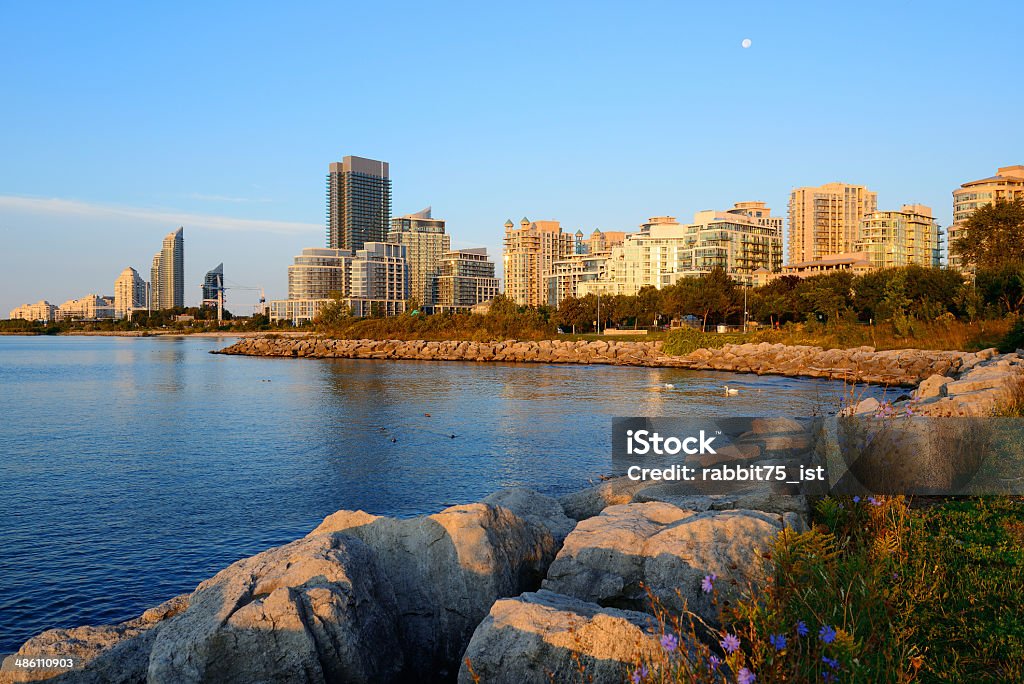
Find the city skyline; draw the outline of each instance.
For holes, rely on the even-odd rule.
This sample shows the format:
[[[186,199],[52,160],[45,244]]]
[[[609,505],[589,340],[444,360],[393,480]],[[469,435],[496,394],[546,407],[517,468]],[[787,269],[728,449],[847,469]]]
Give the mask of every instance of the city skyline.
[[[109,292],[112,280],[127,264],[146,274],[153,239],[182,224],[189,234],[184,303],[198,304],[204,269],[223,260],[234,283],[265,288],[269,299],[285,296],[284,264],[303,248],[323,244],[323,166],[349,153],[389,161],[394,185],[393,215],[401,216],[431,204],[447,221],[455,249],[485,246],[494,257],[501,253],[501,223],[510,216],[559,221],[567,229],[633,231],[651,215],[687,216],[746,200],[762,200],[782,214],[792,188],[838,182],[865,185],[878,194],[879,209],[926,204],[944,229],[952,223],[952,190],[1024,159],[1022,135],[975,136],[1021,106],[1024,95],[1006,84],[1005,71],[975,69],[978,62],[1003,63],[1020,7],[1000,7],[1001,23],[975,27],[945,11],[867,3],[853,16],[837,7],[813,7],[783,16],[769,7],[687,8],[658,4],[641,12],[607,4],[475,9],[471,12],[411,6],[384,20],[366,8],[319,7],[281,16],[262,6],[241,18],[226,9],[205,9],[200,21],[151,7],[104,15],[104,30],[126,37],[116,44],[95,45],[99,19],[89,8],[72,8],[55,18],[32,6],[14,6],[0,32],[0,56],[21,66],[0,76],[0,83],[16,105],[0,113],[0,125],[10,132],[0,166],[0,230],[9,241],[0,259],[0,312],[42,298],[56,303],[92,291]],[[341,66],[327,58],[338,24],[356,53],[368,53],[382,30],[389,33],[382,71],[369,69],[368,57]],[[932,93],[939,100],[930,110],[897,106],[908,88]],[[168,31],[193,47],[184,55],[150,50]],[[523,41],[559,45],[552,59],[510,47]],[[411,96],[433,97],[440,107],[405,109],[387,102]],[[243,49],[255,38],[278,45],[264,56]],[[257,295],[238,293],[230,304],[246,310]],[[841,82],[834,77],[854,67],[862,79]],[[378,106],[345,107],[355,97]],[[820,30],[841,19],[844,32]],[[908,27],[929,39],[908,40]],[[41,52],[40,40],[59,47]]]

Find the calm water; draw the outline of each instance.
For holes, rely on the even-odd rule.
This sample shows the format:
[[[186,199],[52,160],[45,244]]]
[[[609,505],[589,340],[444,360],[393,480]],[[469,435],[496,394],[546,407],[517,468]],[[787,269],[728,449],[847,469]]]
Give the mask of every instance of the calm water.
[[[829,382],[662,369],[399,361],[261,359],[207,354],[230,341],[196,338],[0,337],[0,652],[12,650],[41,629],[122,621],[193,586],[233,561],[304,535],[327,514],[344,507],[397,516],[434,512],[447,505],[474,501],[503,486],[526,485],[554,496],[585,485],[587,480],[610,469],[610,417],[618,415],[802,415],[834,405],[840,388]],[[742,389],[737,397],[723,397],[722,383]]]

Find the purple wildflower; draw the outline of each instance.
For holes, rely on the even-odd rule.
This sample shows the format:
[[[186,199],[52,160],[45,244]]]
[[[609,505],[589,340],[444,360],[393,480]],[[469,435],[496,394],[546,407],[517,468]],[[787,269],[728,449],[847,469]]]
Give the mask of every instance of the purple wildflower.
[[[738,684],[753,684],[756,679],[756,675],[747,668],[746,667],[740,669],[737,675],[737,680]]]
[[[676,636],[672,634],[666,634],[661,637],[660,643],[664,650],[671,652],[674,651],[678,648],[678,640]]]
[[[822,662],[830,668],[834,670],[839,668],[839,660],[823,655],[822,658]]]
[[[631,680],[633,684],[638,684],[644,679],[648,676],[648,669],[644,666],[640,666],[633,672],[631,676]]]
[[[769,643],[774,647],[776,651],[781,651],[785,649],[787,645],[787,641],[784,634],[773,634],[769,636]]]
[[[876,498],[873,496],[868,498],[868,502],[873,506],[881,506],[881,501],[880,501]]]
[[[713,672],[717,670],[723,661],[715,655],[710,655],[708,659],[708,665],[709,671]]]
[[[861,497],[859,496],[854,496],[853,499],[853,503],[858,504],[860,503],[861,499]]]
[[[729,654],[735,653],[740,647],[740,639],[735,635],[727,633],[720,643],[721,647]]]
[[[704,577],[701,584],[701,588],[704,593],[711,593],[714,588],[714,583],[717,579],[717,575],[713,573]]]
[[[836,629],[828,625],[823,625],[819,632],[819,636],[822,642],[826,644],[829,644],[833,643],[837,635]]]
[[[912,406],[907,405],[906,410],[906,417],[910,417],[914,416],[914,412]]]
[[[801,620],[797,623],[796,628],[797,635],[800,637],[805,637],[810,632],[804,621]]]

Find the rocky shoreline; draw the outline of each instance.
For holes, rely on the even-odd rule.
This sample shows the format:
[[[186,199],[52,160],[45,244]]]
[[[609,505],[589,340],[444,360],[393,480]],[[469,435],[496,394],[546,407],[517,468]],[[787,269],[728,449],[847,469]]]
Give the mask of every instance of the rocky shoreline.
[[[870,347],[825,350],[819,347],[763,343],[728,344],[718,349],[699,349],[681,357],[665,353],[663,341],[586,341],[552,340],[531,341],[509,340],[494,342],[399,340],[353,340],[316,337],[294,338],[259,337],[241,340],[215,353],[223,354],[294,358],[333,358],[589,364],[717,370],[772,375],[815,377],[897,386],[914,386],[931,375],[953,376],[995,356],[995,349],[980,352],[936,351],[914,349],[877,351]]]
[[[659,634],[647,590],[672,612],[685,608],[713,626],[718,612],[699,586],[704,575],[716,575],[720,600],[736,600],[742,588],[764,586],[763,557],[783,528],[806,529],[809,515],[808,497],[755,486],[729,495],[681,493],[670,485],[616,478],[555,499],[524,488],[501,490],[476,503],[449,507],[433,515],[403,520],[344,510],[331,514],[305,537],[232,564],[194,589],[119,625],[50,630],[28,640],[7,663],[18,657],[74,657],[82,667],[71,671],[2,669],[0,683],[38,681],[71,683],[328,682],[502,682],[550,682],[577,676],[581,662],[592,682],[622,681],[626,667],[658,649]],[[1012,397],[1024,367],[1021,355],[990,352],[894,357],[915,360],[901,368],[906,376],[940,368],[895,406],[909,405],[920,415],[987,415]],[[245,339],[224,352],[289,356],[351,353],[356,358],[401,358],[404,343],[329,345],[323,340],[268,340],[266,347]],[[753,419],[741,442],[759,454],[806,449],[810,439],[807,420]],[[633,343],[613,350],[587,346],[573,358],[635,363],[629,353],[646,348],[649,360],[664,356],[654,343]],[[722,354],[684,356],[693,363],[745,365],[753,353],[733,348]],[[436,358],[471,354],[474,347],[420,345]],[[880,408],[872,398],[851,409],[851,413],[871,414]],[[517,356],[522,348],[513,343],[507,355]]]

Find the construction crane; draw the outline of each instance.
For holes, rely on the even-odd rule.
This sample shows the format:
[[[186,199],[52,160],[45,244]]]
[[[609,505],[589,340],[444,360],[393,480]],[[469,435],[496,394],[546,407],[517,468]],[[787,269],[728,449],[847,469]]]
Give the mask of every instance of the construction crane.
[[[216,293],[216,299],[203,299],[203,306],[216,304],[217,308],[217,319],[219,325],[222,322],[225,297],[224,292],[228,290],[257,291],[260,293],[259,304],[263,305],[266,301],[263,287],[246,286],[238,285],[224,285],[222,280],[221,284],[207,285],[201,285],[205,294],[208,290]]]

